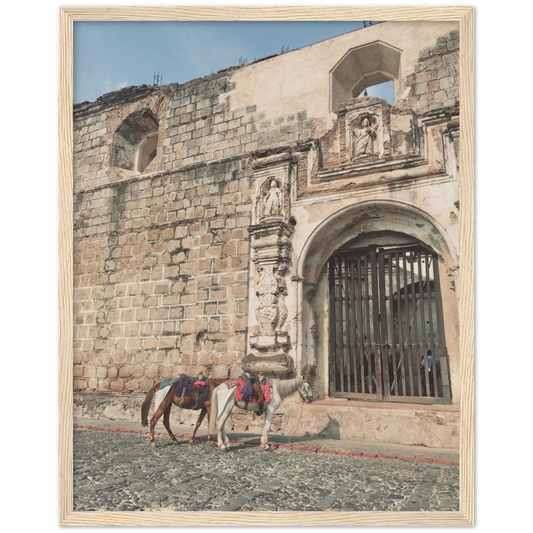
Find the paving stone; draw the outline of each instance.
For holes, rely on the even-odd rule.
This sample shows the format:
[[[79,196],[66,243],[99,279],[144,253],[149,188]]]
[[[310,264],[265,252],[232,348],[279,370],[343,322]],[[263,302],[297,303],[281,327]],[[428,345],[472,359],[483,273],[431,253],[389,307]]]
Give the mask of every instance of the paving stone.
[[[459,507],[459,468],[453,466],[336,455],[326,455],[286,451],[265,452],[256,447],[237,447],[227,455],[210,446],[160,446],[153,451],[145,435],[75,429],[74,434],[74,511],[141,511],[160,510],[189,511],[193,510],[262,511],[321,511],[420,510],[457,511]]]

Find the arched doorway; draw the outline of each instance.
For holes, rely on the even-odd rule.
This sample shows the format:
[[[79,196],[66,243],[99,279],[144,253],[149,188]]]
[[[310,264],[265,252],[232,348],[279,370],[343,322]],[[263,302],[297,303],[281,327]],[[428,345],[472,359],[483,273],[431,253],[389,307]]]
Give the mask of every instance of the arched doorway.
[[[301,286],[298,308],[299,326],[298,360],[306,372],[316,376],[314,385],[317,396],[410,403],[451,403],[460,393],[459,326],[458,307],[460,287],[458,281],[458,258],[455,237],[437,220],[413,205],[392,200],[377,200],[349,205],[333,212],[318,224],[308,236],[299,256],[297,271]],[[375,375],[377,362],[381,374]]]
[[[329,296],[329,395],[333,397],[355,398],[369,400],[423,403],[450,403],[450,386],[448,357],[445,338],[438,262],[440,257],[434,250],[414,238],[392,232],[375,232],[362,235],[344,245],[329,258],[327,269]]]

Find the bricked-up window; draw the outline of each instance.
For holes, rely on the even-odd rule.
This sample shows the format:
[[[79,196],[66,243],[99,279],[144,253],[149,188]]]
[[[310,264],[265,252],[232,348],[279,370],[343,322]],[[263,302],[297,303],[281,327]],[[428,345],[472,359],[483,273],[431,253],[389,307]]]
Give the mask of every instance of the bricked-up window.
[[[111,160],[111,166],[120,168],[131,171],[143,172],[149,164],[156,154],[159,124],[157,117],[148,109],[143,110],[132,113],[122,122],[115,132],[114,136]]]
[[[400,75],[400,69],[401,51],[380,41],[349,50],[331,71],[331,101],[332,111],[336,112],[338,108],[343,102],[361,95],[365,89],[385,82],[398,79]]]

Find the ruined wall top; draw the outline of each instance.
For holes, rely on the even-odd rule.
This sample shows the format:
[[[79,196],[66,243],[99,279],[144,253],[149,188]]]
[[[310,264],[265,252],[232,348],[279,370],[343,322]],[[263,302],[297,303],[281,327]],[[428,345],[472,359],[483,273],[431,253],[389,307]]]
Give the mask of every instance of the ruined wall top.
[[[75,190],[91,188],[143,174],[168,171],[194,164],[253,154],[259,150],[291,146],[322,137],[334,127],[346,101],[357,97],[360,89],[388,79],[395,81],[395,108],[409,110],[420,114],[458,108],[459,90],[458,82],[459,52],[458,24],[454,22],[384,22],[292,51],[260,60],[242,67],[234,67],[182,84],[130,87],[104,95],[92,103],[84,102],[74,107],[74,172]],[[157,130],[147,131],[144,139],[129,139],[123,130],[117,143],[116,133],[125,120],[144,111],[152,113]],[[122,168],[114,168],[115,161],[128,161]],[[140,145],[146,148],[141,154]]]

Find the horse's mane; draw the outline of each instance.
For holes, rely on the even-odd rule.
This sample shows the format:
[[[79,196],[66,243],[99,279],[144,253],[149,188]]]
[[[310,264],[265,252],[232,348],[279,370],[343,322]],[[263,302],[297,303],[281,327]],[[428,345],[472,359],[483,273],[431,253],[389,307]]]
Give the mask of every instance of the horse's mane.
[[[282,399],[297,391],[302,384],[304,379],[300,378],[285,380],[272,379],[271,382],[278,392],[281,398]]]

